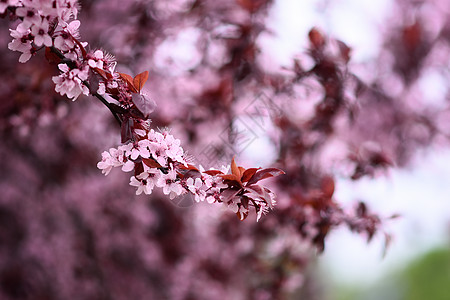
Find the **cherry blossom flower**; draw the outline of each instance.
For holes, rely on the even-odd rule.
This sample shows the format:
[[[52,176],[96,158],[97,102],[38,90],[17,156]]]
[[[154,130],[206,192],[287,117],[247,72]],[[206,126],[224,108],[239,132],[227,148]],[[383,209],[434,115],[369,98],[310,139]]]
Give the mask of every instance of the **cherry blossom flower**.
[[[104,55],[102,51],[100,50],[96,50],[94,53],[90,54],[88,54],[89,59],[88,61],[88,65],[92,68],[98,68],[103,69],[103,63]]]
[[[175,139],[172,135],[166,134],[165,136],[165,140],[167,147],[165,151],[166,155],[171,159],[174,161],[177,161],[185,164],[185,162],[183,156],[183,150],[180,146],[181,143],[179,139]]]
[[[78,9],[79,5],[77,0],[63,0],[61,1],[56,1],[56,7],[57,11],[56,12],[58,17],[61,22],[66,22],[70,20],[72,18],[76,19],[78,14]]]
[[[22,7],[18,7],[16,10],[16,15],[23,18],[23,25],[29,28],[33,25],[38,23],[41,21],[41,17],[38,12],[37,10],[30,6],[26,6]]]
[[[13,51],[17,51],[22,53],[19,59],[19,62],[24,63],[30,59],[32,55],[32,47],[31,43],[32,38],[30,33],[31,33],[29,29],[21,23],[20,23],[15,30],[10,30],[10,34],[14,39],[8,44],[8,48]]]
[[[62,51],[67,51],[74,48],[75,47],[75,43],[73,39],[74,38],[79,38],[79,29],[78,31],[80,24],[81,24],[79,20],[75,20],[71,22],[67,24],[68,23],[63,23],[63,28],[64,28],[55,39],[54,42],[54,46],[58,49]]]
[[[130,185],[133,186],[137,187],[136,195],[140,195],[143,192],[148,195],[151,194],[156,182],[160,176],[160,172],[161,173],[158,169],[153,168],[151,169],[146,171],[142,173],[137,176],[132,176],[130,179]]]
[[[104,151],[102,154],[102,162],[101,160],[98,164],[97,162],[97,167],[102,170],[102,174],[108,175],[112,169],[115,165],[115,159],[111,154],[110,152]]]
[[[122,171],[127,172],[129,172],[133,170],[135,166],[134,162],[130,160],[128,160],[123,164],[122,169]]]
[[[133,186],[137,187],[136,194],[136,195],[140,195],[143,191],[146,194],[151,194],[151,193],[153,186],[150,188],[147,181],[145,179],[143,180],[139,180],[134,176],[133,175],[130,179],[130,185]]]
[[[67,95],[68,98],[72,98],[72,101],[75,101],[79,96],[81,94],[89,95],[89,89],[84,85],[83,81],[88,80],[88,67],[83,67],[80,69],[71,69],[65,64],[59,64],[58,67],[63,73],[58,76],[54,76],[52,79],[56,85],[55,90],[62,95]]]
[[[19,0],[9,0],[3,1],[5,0],[1,1],[0,2],[0,13],[4,13],[7,7],[10,6],[16,6],[19,2]]]
[[[42,46],[43,44],[48,47],[52,46],[52,39],[48,33],[49,25],[47,20],[43,19],[35,23],[31,28],[31,32],[34,36],[34,43],[38,46]]]
[[[156,186],[163,188],[163,192],[165,195],[169,195],[169,198],[172,199],[182,194],[184,189],[183,188],[179,181],[177,181],[177,177],[176,172],[172,167],[168,172],[167,174],[162,174],[156,183]]]

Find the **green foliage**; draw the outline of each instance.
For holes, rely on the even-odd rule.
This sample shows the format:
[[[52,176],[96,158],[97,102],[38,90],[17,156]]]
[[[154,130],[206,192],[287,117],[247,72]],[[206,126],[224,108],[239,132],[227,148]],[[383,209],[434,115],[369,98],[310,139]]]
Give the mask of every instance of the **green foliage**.
[[[417,260],[407,267],[401,275],[405,280],[404,300],[420,300],[424,299],[435,300],[446,300],[450,299],[450,249],[438,249],[429,253]]]

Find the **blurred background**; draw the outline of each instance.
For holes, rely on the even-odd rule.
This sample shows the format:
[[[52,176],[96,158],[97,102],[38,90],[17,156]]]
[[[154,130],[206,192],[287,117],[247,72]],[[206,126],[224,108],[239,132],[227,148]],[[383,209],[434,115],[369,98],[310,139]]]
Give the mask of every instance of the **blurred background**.
[[[119,128],[108,111],[92,97],[80,97],[74,104],[56,94],[51,79],[58,71],[39,53],[26,64],[18,64],[18,55],[6,49],[14,20],[0,19],[1,72],[0,93],[0,299],[450,299],[450,151],[449,147],[450,5],[447,0],[363,0],[306,1],[284,0],[234,0],[217,2],[205,0],[143,1],[80,1],[81,37],[94,49],[101,48],[117,57],[119,71],[133,75],[149,69],[148,93],[159,105],[151,117],[153,128],[169,127],[195,161],[206,167],[228,164],[233,156],[244,167],[279,167],[288,174],[268,183],[277,195],[278,206],[257,224],[253,215],[244,221],[214,205],[196,204],[189,198],[169,200],[160,193],[136,197],[126,174],[116,170],[105,178],[96,167],[103,151],[120,144]]]

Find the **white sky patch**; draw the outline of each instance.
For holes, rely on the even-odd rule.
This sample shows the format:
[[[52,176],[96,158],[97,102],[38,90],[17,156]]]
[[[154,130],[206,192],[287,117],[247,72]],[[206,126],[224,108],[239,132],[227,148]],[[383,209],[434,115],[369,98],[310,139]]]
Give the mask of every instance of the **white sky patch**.
[[[249,165],[259,167],[270,167],[277,157],[278,151],[268,135],[267,134],[267,127],[273,127],[272,120],[268,117],[264,118],[264,127],[260,126],[257,122],[261,122],[261,120],[254,121],[256,120],[250,116],[240,116],[240,122],[235,122],[236,129],[241,136],[241,139],[247,142],[241,144],[241,149],[237,149],[239,152],[237,156]]]
[[[382,26],[388,11],[391,6],[391,0],[380,0],[376,1],[366,0],[341,0],[339,1],[332,1],[326,10],[326,15],[321,17],[326,18],[326,29],[328,33],[349,45],[353,50],[352,62],[362,62],[374,57],[378,54],[381,40],[380,34]]]
[[[308,44],[308,32],[313,27],[317,27],[332,37],[340,39],[354,50],[353,53],[352,62],[361,62],[375,57],[378,53],[381,41],[380,34],[380,29],[391,6],[392,0],[380,0],[376,1],[366,0],[338,0],[323,4],[323,1],[278,0],[274,5],[269,14],[267,26],[274,34],[263,34],[258,41],[266,54],[265,59],[269,57],[284,66],[290,65],[293,57],[305,50]]]
[[[323,25],[320,16],[315,10],[316,3],[313,1],[284,0],[275,2],[269,14],[267,25],[269,29],[274,34],[264,34],[260,37],[259,42],[264,51],[272,59],[277,63],[284,66],[290,65],[294,55],[301,53],[305,50],[307,43],[307,38],[309,30],[314,26],[319,26]]]

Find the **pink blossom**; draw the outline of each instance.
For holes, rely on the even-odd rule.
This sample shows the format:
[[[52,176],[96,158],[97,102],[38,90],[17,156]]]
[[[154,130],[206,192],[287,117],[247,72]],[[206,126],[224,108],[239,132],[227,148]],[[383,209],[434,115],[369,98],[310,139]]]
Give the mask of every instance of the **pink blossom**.
[[[14,39],[8,44],[8,48],[13,51],[17,51],[22,53],[19,59],[19,62],[24,63],[30,59],[32,55],[32,48],[30,34],[30,30],[20,22],[15,31],[10,29],[10,34]]]
[[[168,157],[174,161],[180,162],[181,163],[186,164],[186,163],[183,157],[183,150],[180,146],[181,143],[179,139],[175,139],[172,135],[167,134],[165,137],[165,141],[167,146],[167,148],[165,152]]]
[[[116,160],[111,156],[111,155],[109,152],[105,151],[102,154],[102,161],[100,161],[97,165],[98,168],[101,169],[103,174],[108,175],[112,169],[115,165],[114,161]]]
[[[79,33],[78,29],[80,25],[80,21],[78,20],[74,20],[68,24],[66,23],[63,24],[63,28],[64,28],[56,37],[54,41],[54,46],[58,49],[62,51],[67,51],[74,48],[75,47],[75,43],[73,39],[74,38],[79,38]]]
[[[165,195],[169,195],[170,199],[172,199],[179,195],[183,194],[183,188],[179,181],[177,181],[176,171],[172,168],[167,172],[169,173],[165,174],[161,174],[160,178],[156,181],[156,186],[163,188],[163,192]]]
[[[4,1],[1,1],[0,4],[0,13],[4,13],[7,7],[10,6],[16,6],[19,2],[19,0],[8,0]]]
[[[35,23],[31,28],[31,32],[34,36],[34,43],[38,46],[42,46],[43,44],[48,47],[52,46],[52,39],[48,33],[49,25],[47,20],[43,19]]]
[[[127,160],[122,167],[122,171],[127,172],[129,172],[133,170],[135,166],[134,162],[130,160]]]
[[[132,176],[130,179],[130,185],[137,187],[136,195],[138,195],[142,193],[143,192],[148,195],[151,194],[156,182],[160,176],[161,172],[157,169],[153,168],[142,173],[137,176]]]
[[[76,0],[59,0],[61,1],[56,1],[57,9],[56,13],[58,17],[61,22],[63,21],[66,22],[70,20],[72,18],[76,19],[78,14],[78,1]]]
[[[103,69],[103,63],[104,55],[102,51],[101,50],[97,50],[92,54],[88,54],[89,59],[88,61],[88,65],[92,68],[96,68]]]
[[[83,81],[88,79],[88,67],[83,67],[80,69],[71,69],[65,64],[59,64],[58,67],[63,73],[58,76],[54,76],[52,79],[56,85],[55,90],[62,95],[67,95],[68,98],[72,98],[72,101],[75,101],[79,96],[81,94],[89,95],[89,89],[84,85]]]
[[[16,15],[23,18],[23,25],[29,28],[33,25],[38,23],[41,21],[41,17],[38,12],[37,10],[30,6],[26,6],[24,7],[20,7],[16,9]]]

